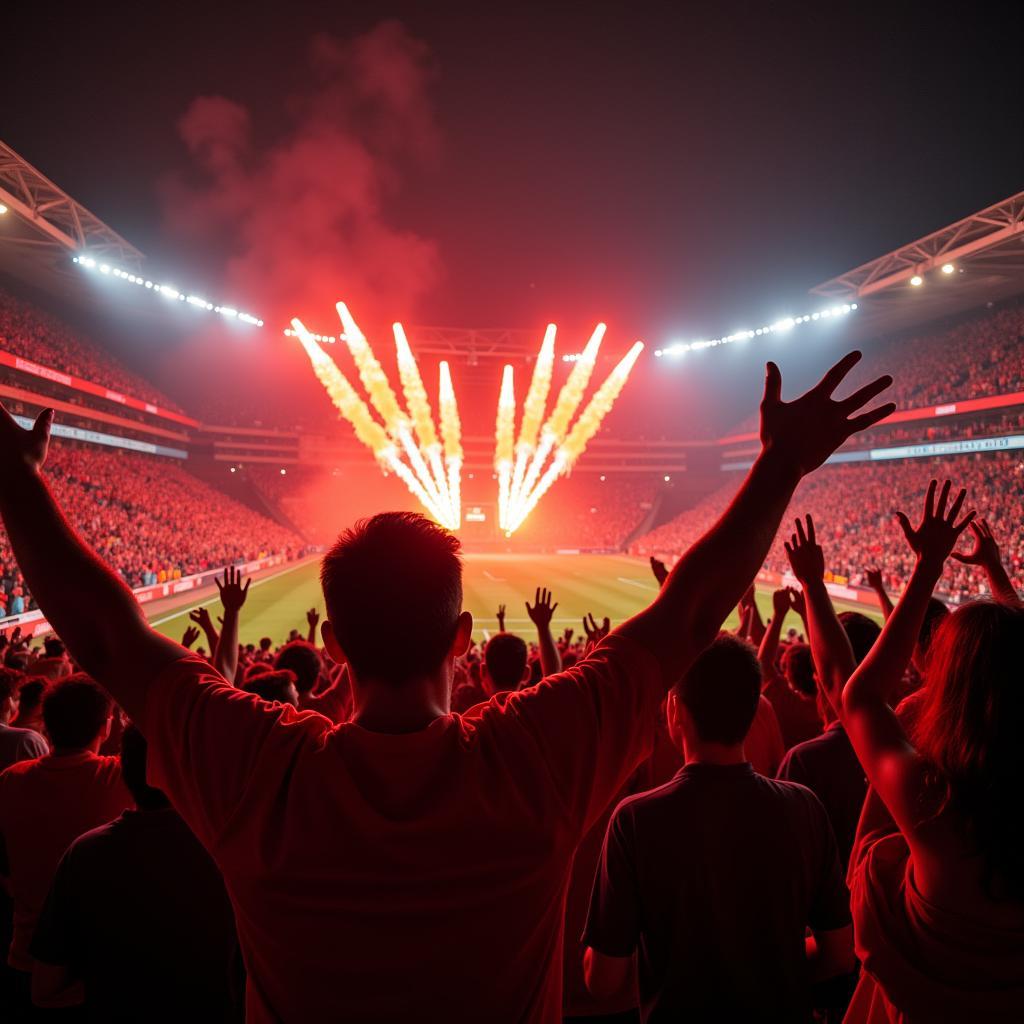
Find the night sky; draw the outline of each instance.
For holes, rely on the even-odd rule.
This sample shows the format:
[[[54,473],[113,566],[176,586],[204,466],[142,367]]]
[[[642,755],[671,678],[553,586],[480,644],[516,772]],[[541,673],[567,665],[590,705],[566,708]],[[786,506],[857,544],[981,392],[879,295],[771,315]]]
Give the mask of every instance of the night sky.
[[[188,189],[198,181],[177,124],[197,96],[223,96],[248,110],[251,158],[289,138],[323,83],[310,56],[313,37],[331,37],[340,47],[394,18],[422,76],[414,106],[384,128],[357,112],[345,131],[371,134],[381,158],[373,216],[397,242],[391,262],[402,263],[406,233],[415,237],[426,262],[415,281],[388,279],[385,253],[376,294],[373,274],[352,286],[372,314],[432,325],[541,327],[549,319],[581,326],[603,318],[622,341],[642,336],[653,344],[716,334],[804,311],[808,287],[1019,190],[1022,174],[1021,9],[954,4],[618,4],[516,5],[367,3],[325,10],[325,4],[223,5],[181,3],[154,10],[144,5],[16,5],[6,13],[0,136],[185,284],[215,281],[235,293],[251,278],[224,270],[245,231],[236,225],[202,246],[180,224],[173,183]],[[352,256],[323,251],[325,269],[298,301],[330,311],[331,270]],[[425,126],[412,143],[383,136]],[[260,296],[239,295],[237,301],[259,307]],[[324,170],[336,178],[349,173],[341,164]],[[315,260],[318,240],[302,239]]]

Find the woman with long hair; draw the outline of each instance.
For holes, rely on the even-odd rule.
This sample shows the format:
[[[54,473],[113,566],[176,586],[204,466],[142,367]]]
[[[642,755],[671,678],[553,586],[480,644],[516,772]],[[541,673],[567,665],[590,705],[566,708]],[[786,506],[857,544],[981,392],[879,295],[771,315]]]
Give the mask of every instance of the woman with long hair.
[[[889,704],[909,663],[932,592],[973,511],[957,522],[966,494],[962,490],[949,505],[950,482],[946,480],[936,501],[936,481],[930,483],[921,522],[915,529],[903,512],[896,514],[917,560],[907,587],[875,645],[843,688],[839,712],[871,786],[851,860],[849,879],[858,953],[865,969],[845,1021],[851,1022],[1019,1021],[1024,1018],[1024,818],[1021,795],[1024,778],[1024,609],[1019,602],[980,601],[961,607],[945,618],[935,634],[925,676],[923,704],[912,738],[905,733]]]

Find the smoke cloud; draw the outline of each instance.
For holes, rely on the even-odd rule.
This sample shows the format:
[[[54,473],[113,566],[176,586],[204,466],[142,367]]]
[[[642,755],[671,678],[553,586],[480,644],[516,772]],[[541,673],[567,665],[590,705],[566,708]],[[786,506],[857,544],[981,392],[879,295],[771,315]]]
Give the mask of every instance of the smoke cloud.
[[[223,295],[260,313],[271,330],[281,330],[291,316],[301,316],[312,330],[338,333],[334,302],[343,297],[363,323],[385,323],[411,314],[417,303],[440,279],[441,265],[436,243],[390,222],[386,210],[409,175],[436,165],[440,142],[428,91],[434,72],[427,48],[392,19],[348,41],[323,34],[313,38],[306,59],[307,88],[286,103],[285,113],[255,111],[225,96],[200,96],[193,101],[177,125],[190,159],[188,171],[171,176],[160,185],[168,222],[174,232],[224,258]]]

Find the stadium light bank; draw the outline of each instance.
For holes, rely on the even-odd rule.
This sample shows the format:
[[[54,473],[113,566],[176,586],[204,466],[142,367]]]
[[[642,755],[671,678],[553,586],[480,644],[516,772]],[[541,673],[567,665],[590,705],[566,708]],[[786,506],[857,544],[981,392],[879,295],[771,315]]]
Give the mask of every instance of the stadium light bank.
[[[768,325],[751,330],[741,330],[730,335],[715,339],[690,342],[677,342],[655,350],[655,357],[679,357],[689,352],[750,340],[756,337],[784,333],[794,328],[808,323],[841,318],[857,310],[857,303],[852,303],[833,306],[811,313],[795,317],[787,317]]]
[[[217,305],[200,296],[187,294],[171,285],[159,283],[90,257],[81,255],[73,257],[73,262],[84,268],[145,288],[172,300],[177,300],[188,304],[197,309],[214,312],[229,319],[234,319],[256,327],[264,327],[264,321],[256,316],[227,305]]]

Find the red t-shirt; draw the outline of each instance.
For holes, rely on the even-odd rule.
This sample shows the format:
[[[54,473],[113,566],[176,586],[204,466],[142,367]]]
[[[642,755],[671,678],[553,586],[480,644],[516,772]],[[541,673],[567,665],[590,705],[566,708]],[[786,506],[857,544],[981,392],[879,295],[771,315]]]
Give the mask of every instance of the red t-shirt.
[[[165,790],[223,872],[233,903],[248,973],[248,1021],[407,1020],[556,1022],[561,1018],[561,945],[566,885],[575,845],[650,748],[657,707],[666,690],[658,663],[649,651],[612,634],[586,661],[527,690],[501,694],[464,715],[442,716],[421,732],[405,735],[375,734],[349,722],[336,727],[320,715],[266,702],[230,687],[199,658],[178,660],[154,683],[142,725],[149,742],[151,783]]]
[[[8,959],[10,966],[23,971],[31,970],[32,960],[28,951],[32,936],[59,861],[72,841],[82,834],[117,817],[134,803],[122,781],[118,759],[83,752],[63,756],[48,755],[39,759],[16,763],[0,774],[0,833],[5,847],[14,906],[13,936]]]

